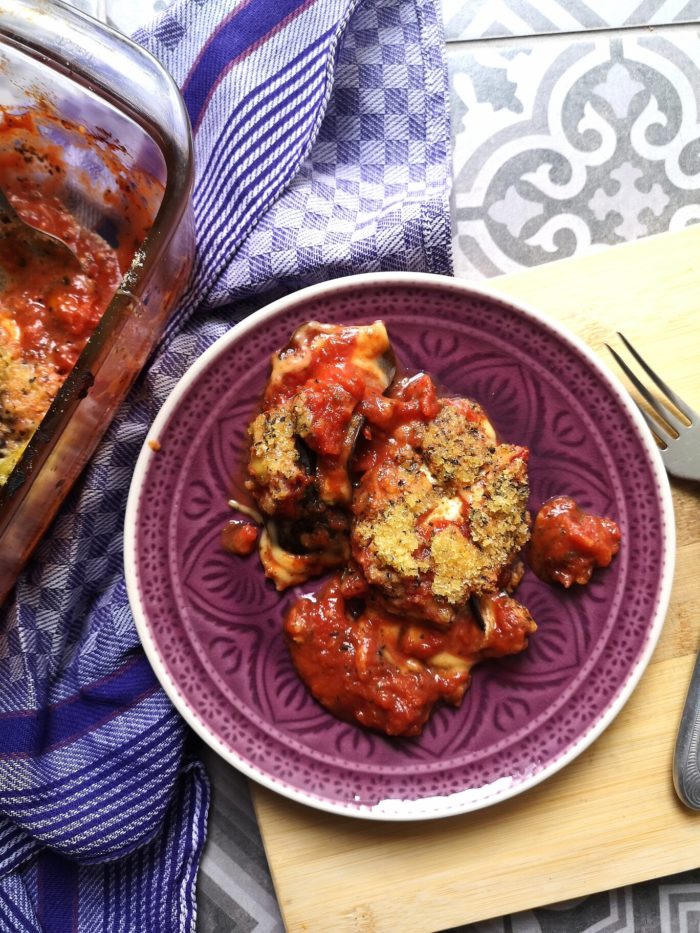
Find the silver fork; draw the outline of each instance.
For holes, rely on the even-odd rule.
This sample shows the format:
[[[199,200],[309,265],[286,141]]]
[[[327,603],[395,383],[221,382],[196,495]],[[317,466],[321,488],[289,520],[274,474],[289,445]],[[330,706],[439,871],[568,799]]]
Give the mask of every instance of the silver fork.
[[[654,395],[613,348],[606,344],[619,366],[657,416],[652,416],[647,409],[636,403],[658,443],[667,472],[676,477],[688,480],[700,480],[700,416],[682,400],[652,369],[622,334],[617,333],[624,345],[661,394],[661,401]],[[673,781],[678,796],[685,805],[695,810],[700,810],[700,654],[696,660],[679,727],[673,762]]]
[[[632,370],[621,356],[610,346],[606,345],[620,367],[658,417],[651,415],[645,407],[638,406],[650,429],[656,438],[665,467],[668,473],[675,477],[690,480],[700,480],[700,416],[671,389],[652,369],[624,336],[618,332],[618,336],[632,356],[654,384],[663,397],[659,400]],[[687,424],[677,414],[682,414]]]

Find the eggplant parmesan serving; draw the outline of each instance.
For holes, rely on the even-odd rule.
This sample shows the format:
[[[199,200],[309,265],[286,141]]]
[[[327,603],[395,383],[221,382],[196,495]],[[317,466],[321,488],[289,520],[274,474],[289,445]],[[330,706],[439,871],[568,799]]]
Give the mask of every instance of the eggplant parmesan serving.
[[[247,488],[256,507],[230,503],[263,525],[259,541],[256,524],[235,519],[221,536],[225,547],[243,557],[258,548],[264,572],[280,591],[329,573],[323,586],[296,599],[283,622],[283,632],[295,669],[315,699],[335,716],[393,736],[418,736],[438,702],[458,706],[469,686],[472,668],[482,660],[521,653],[538,626],[513,595],[524,573],[524,554],[540,578],[564,584],[587,582],[595,566],[606,566],[619,548],[620,533],[612,519],[586,515],[567,497],[545,504],[533,523],[529,512],[528,448],[500,440],[484,409],[471,399],[450,396],[426,373],[400,372],[383,322],[348,326],[309,323],[296,330],[288,345],[273,355],[270,375],[260,409],[248,428]]]
[[[395,371],[385,326],[379,322],[366,327],[340,327],[309,322],[295,332],[288,346],[273,356],[271,372],[260,412],[250,426],[249,490],[266,520],[260,543],[260,556],[266,573],[280,589],[304,582],[327,569],[342,565],[349,557],[350,508],[352,496],[350,462],[363,422],[362,406],[386,390]]]

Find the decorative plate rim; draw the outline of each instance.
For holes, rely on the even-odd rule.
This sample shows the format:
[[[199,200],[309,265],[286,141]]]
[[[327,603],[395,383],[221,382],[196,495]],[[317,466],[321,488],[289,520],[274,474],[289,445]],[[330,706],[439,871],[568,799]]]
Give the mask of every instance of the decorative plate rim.
[[[669,481],[659,451],[636,405],[612,371],[608,371],[582,339],[535,307],[498,291],[497,287],[479,286],[446,276],[420,272],[372,272],[342,277],[303,288],[261,307],[220,337],[188,368],[165,401],[148,432],[133,473],[125,512],[124,533],[124,564],[127,592],[139,639],[162,688],[187,724],[222,758],[255,782],[292,800],[323,811],[362,819],[397,822],[426,820],[473,812],[518,795],[545,781],[575,759],[601,735],[624,707],[649,663],[664,624],[670,598],[675,564],[675,518]],[[643,648],[616,695],[603,712],[570,746],[533,774],[501,789],[483,788],[485,793],[475,801],[475,789],[433,798],[410,800],[385,800],[373,805],[331,800],[299,789],[263,771],[225,744],[193,708],[170,673],[154,639],[142,601],[136,559],[137,520],[141,486],[155,453],[148,441],[160,435],[177,406],[200,376],[222,353],[265,320],[326,294],[384,286],[418,286],[443,289],[495,302],[537,323],[576,351],[612,393],[632,426],[644,451],[658,491],[658,503],[662,526],[662,552],[656,603],[650,615]]]

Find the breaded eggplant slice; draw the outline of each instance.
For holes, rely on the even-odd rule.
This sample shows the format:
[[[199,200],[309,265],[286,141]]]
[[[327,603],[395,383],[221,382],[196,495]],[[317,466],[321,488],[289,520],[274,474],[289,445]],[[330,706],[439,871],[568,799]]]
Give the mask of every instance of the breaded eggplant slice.
[[[0,485],[4,484],[49,407],[62,382],[62,378],[52,370],[45,370],[29,362],[24,362],[10,350],[0,346]]]
[[[353,494],[348,466],[363,420],[359,409],[364,400],[383,393],[394,375],[394,360],[386,330],[381,321],[365,326],[330,325],[313,322],[299,327],[286,347],[274,355],[261,411],[249,426],[250,450],[247,486],[266,520],[266,533],[262,536],[260,554],[266,572],[280,590],[303,581],[347,560],[349,553],[349,505]]]
[[[527,448],[498,443],[484,412],[466,399],[441,399],[438,413],[430,420],[398,425],[371,467],[363,474],[353,501],[354,520],[351,536],[352,553],[369,583],[376,589],[387,608],[408,618],[426,619],[437,625],[450,625],[473,595],[499,593],[512,575],[512,564],[529,538]]]

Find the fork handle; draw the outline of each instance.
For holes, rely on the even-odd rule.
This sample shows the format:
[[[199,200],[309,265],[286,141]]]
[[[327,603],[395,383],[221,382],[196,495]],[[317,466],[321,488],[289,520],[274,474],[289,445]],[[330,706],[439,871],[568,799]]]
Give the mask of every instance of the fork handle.
[[[685,805],[696,810],[700,810],[700,655],[697,656],[682,715],[676,743],[673,766],[673,779],[677,794]]]

